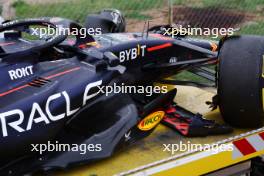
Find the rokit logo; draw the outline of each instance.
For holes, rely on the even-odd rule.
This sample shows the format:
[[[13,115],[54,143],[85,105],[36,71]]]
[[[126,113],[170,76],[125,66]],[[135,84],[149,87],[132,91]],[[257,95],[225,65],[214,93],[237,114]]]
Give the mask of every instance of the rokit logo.
[[[32,66],[28,66],[26,67],[20,68],[13,70],[8,71],[9,75],[11,80],[14,80],[29,76],[34,74],[33,71],[33,66],[31,65]]]
[[[135,59],[140,56],[143,57],[145,56],[146,50],[146,45],[141,45],[143,46],[137,45],[137,47],[125,50],[120,52],[119,54],[119,58],[121,63],[125,61],[127,61]]]
[[[3,137],[7,137],[9,135],[8,133],[8,129],[12,128],[12,130],[14,130],[20,133],[25,132],[31,130],[33,125],[39,123],[49,124],[49,123],[57,121],[70,116],[74,114],[82,107],[86,105],[88,100],[94,97],[100,93],[100,91],[91,94],[90,91],[91,89],[99,86],[102,84],[102,80],[97,81],[92,83],[89,83],[85,88],[83,95],[83,103],[78,108],[74,109],[72,108],[71,101],[69,94],[65,91],[58,93],[52,95],[47,98],[46,103],[45,102],[43,109],[39,103],[35,102],[32,104],[30,113],[28,118],[25,118],[25,113],[20,109],[14,109],[6,112],[0,113],[0,120],[1,124],[2,134]],[[56,101],[61,102],[62,97],[64,99],[65,103],[65,109],[64,113],[59,114],[55,114],[55,112],[51,112],[51,104],[54,104]],[[17,117],[15,120],[10,122],[10,117],[15,117],[13,116]],[[22,127],[22,125],[26,120],[26,127]]]

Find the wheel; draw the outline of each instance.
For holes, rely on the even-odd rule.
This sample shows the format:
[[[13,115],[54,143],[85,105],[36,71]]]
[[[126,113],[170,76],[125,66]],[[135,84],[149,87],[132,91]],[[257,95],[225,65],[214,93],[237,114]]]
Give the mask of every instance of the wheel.
[[[258,127],[262,125],[263,115],[263,85],[263,79],[262,74],[264,54],[264,37],[256,36],[238,36],[236,37],[231,37],[224,41],[219,53],[218,88],[218,96],[220,112],[226,122],[236,127],[249,128]]]

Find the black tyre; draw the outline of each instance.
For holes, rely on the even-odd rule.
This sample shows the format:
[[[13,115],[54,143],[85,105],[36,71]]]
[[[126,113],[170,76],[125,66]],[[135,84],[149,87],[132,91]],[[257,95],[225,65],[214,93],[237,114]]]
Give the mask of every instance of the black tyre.
[[[219,105],[221,113],[225,121],[230,124],[237,127],[249,128],[254,127],[258,127],[262,125],[263,117],[262,87],[263,83],[262,73],[264,49],[264,37],[256,36],[242,36],[238,37],[231,37],[226,40],[223,44],[220,50],[219,57],[219,68],[218,91]]]

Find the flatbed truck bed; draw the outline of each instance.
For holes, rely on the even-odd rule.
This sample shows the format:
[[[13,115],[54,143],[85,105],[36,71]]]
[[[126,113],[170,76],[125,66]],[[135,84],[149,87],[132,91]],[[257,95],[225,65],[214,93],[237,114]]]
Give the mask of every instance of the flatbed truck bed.
[[[191,176],[206,175],[210,176],[215,175],[229,175],[236,170],[242,169],[243,167],[248,168],[250,164],[248,161],[253,158],[264,155],[264,128],[252,129],[234,129],[233,133],[227,135],[223,135],[191,138],[183,137],[175,131],[160,124],[150,136],[142,140],[123,151],[117,153],[110,158],[91,164],[79,167],[72,170],[61,172],[55,175],[62,176],[89,176],[132,175],[139,176],[148,175],[163,176],[161,175],[172,176]],[[176,100],[178,104],[196,113],[206,114],[205,118],[212,119],[222,123],[222,119],[218,110],[210,111],[209,107],[205,103],[206,101],[210,101],[215,91],[214,89],[203,89],[187,86],[177,86],[177,93]],[[176,144],[181,142],[184,144],[200,144],[204,145],[223,144],[229,144],[233,146],[233,151],[228,150],[220,151],[217,153],[212,153],[212,151],[175,151],[173,155],[171,151],[164,151],[165,149],[164,145],[171,144]],[[233,169],[228,170],[229,167]]]

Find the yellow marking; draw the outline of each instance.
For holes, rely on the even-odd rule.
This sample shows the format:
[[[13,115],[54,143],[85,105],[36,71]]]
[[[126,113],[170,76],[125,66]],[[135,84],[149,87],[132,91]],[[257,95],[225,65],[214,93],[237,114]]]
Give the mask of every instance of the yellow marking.
[[[96,46],[98,44],[95,42],[90,42],[85,44],[88,46]]]
[[[152,129],[161,121],[165,114],[165,112],[163,111],[157,111],[149,115],[145,118],[138,124],[138,128],[143,131],[147,131]]]
[[[166,170],[153,174],[153,176],[175,175],[180,176],[196,176],[205,174],[225,167],[230,166],[249,159],[262,155],[264,153],[264,149],[263,151],[253,153],[253,154],[237,159],[232,159],[232,152],[226,151],[222,152],[218,154],[212,155],[202,159],[198,159],[198,160],[181,165],[170,169]]]
[[[138,45],[138,57],[140,54],[140,45]]]

